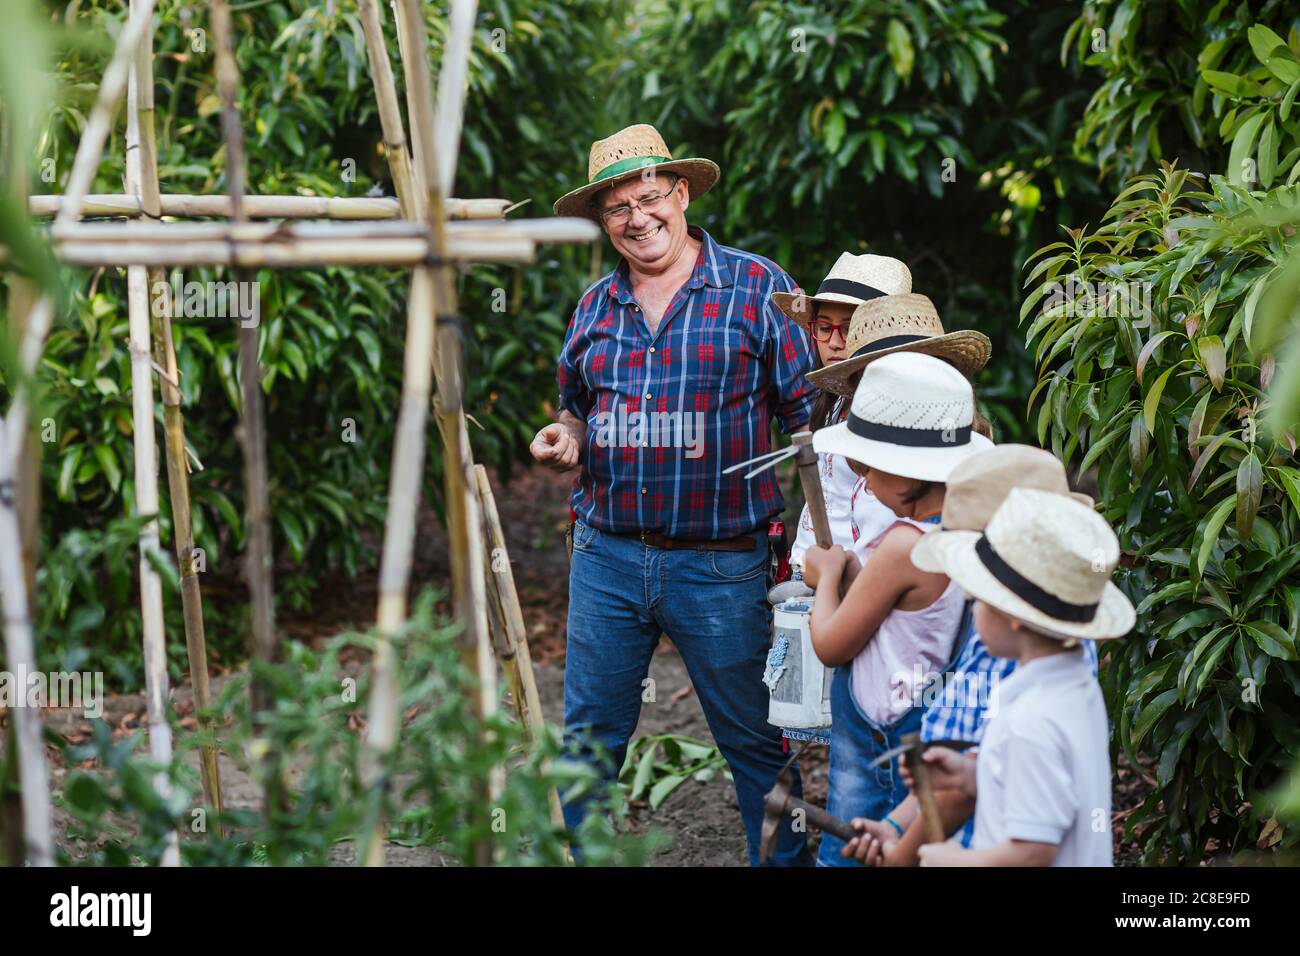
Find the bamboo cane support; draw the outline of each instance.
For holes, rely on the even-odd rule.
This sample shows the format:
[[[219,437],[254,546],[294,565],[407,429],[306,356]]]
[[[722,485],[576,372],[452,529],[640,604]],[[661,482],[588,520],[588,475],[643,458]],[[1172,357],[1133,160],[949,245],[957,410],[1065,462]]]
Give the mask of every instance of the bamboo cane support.
[[[37,595],[36,571],[39,543],[40,475],[42,447],[34,430],[29,428],[25,433],[25,451],[15,477],[13,496],[19,522],[24,579],[29,600],[33,606]],[[6,866],[22,867],[26,856],[16,729],[11,720],[5,730],[3,771],[0,775],[0,837]],[[12,346],[16,349],[22,341],[27,318],[38,297],[38,291],[32,282],[17,274],[9,276],[7,303]],[[19,137],[10,124],[0,119],[0,139],[5,145],[6,174],[18,209],[26,201],[30,180],[27,157],[19,153]]]
[[[124,222],[84,222],[51,231],[56,243],[94,243],[111,244],[117,242],[183,244],[218,241],[244,243],[291,244],[300,241],[346,240],[361,242],[430,238],[428,226],[420,221],[349,222],[307,221],[289,223],[153,222],[136,220]],[[450,244],[466,241],[482,242],[521,239],[549,243],[592,242],[600,234],[594,223],[584,218],[569,217],[532,220],[452,223],[443,231]]]
[[[508,676],[521,724],[527,728],[530,739],[537,741],[545,732],[545,723],[528,642],[526,628],[492,488],[485,467],[475,464],[475,475],[481,506],[488,565],[485,574],[499,607],[498,633],[502,636],[502,666]],[[558,791],[552,787],[549,796],[552,822],[560,829],[564,826]]]
[[[127,21],[117,38],[112,56],[102,78],[95,102],[82,133],[55,223],[59,226],[66,226],[80,219],[82,205],[98,167],[116,107],[126,88],[130,66],[153,12],[154,0],[144,0],[137,6],[133,6]],[[42,295],[30,312],[20,348],[19,367],[21,376],[30,377],[34,373],[53,319],[53,302],[50,296]],[[29,405],[28,390],[20,380],[15,388],[7,417],[10,434],[26,434]],[[14,471],[21,474],[23,450],[19,445],[15,451]]]
[[[324,219],[340,221],[394,220],[403,216],[398,199],[387,197],[334,197],[250,195],[244,197],[243,212],[248,219]],[[82,203],[82,215],[86,217],[107,217],[230,218],[231,202],[229,195],[162,194],[159,209],[146,214],[136,197],[114,194],[89,194]],[[447,201],[447,210],[450,220],[500,220],[511,203],[508,199],[489,198],[453,199]],[[27,203],[32,218],[49,218],[57,215],[63,203],[63,197],[55,193],[30,196]]]
[[[478,676],[477,716],[481,721],[496,711],[497,700],[495,659],[487,627],[483,552],[468,435],[463,414],[462,335],[454,273],[448,265],[434,269],[437,318],[437,414],[444,445],[444,468],[454,610],[462,625],[462,651],[468,668]],[[429,71],[427,33],[418,0],[402,0],[410,31],[408,91],[416,103],[411,122],[428,199],[427,212],[435,253],[440,253],[445,242],[442,203],[446,196],[440,185],[435,115],[462,112],[466,89],[445,85],[439,92],[442,105],[435,112]],[[454,78],[462,73],[452,58],[468,58],[468,45],[463,43],[445,48],[443,74]],[[472,22],[476,5],[472,0],[453,0],[452,20],[467,16]],[[491,842],[485,839],[475,846],[475,860],[480,866],[491,863]],[[490,804],[491,792],[483,795]]]
[[[25,440],[25,432],[12,431],[7,422],[0,422],[0,595],[5,617],[5,658],[8,667],[16,673],[32,674],[37,672],[34,645],[34,633],[21,557],[21,534],[14,500],[11,494],[18,455],[18,446]],[[51,807],[43,738],[43,723],[39,707],[14,707],[14,719],[19,780],[21,785],[23,829],[27,860],[34,866],[54,866]]]
[[[256,323],[241,320],[237,334],[242,397],[239,432],[244,465],[247,544],[244,567],[250,596],[250,654],[254,664],[250,688],[254,733],[259,734],[273,702],[265,678],[257,674],[257,667],[274,663],[277,650],[274,629],[273,568],[264,407],[259,351],[259,329]],[[210,0],[210,19],[216,47],[216,72],[227,164],[226,177],[233,225],[244,221],[243,202],[245,185],[243,135],[237,103],[239,75],[234,53],[233,30],[227,0]],[[278,755],[266,749],[263,755],[265,815],[271,821],[284,798]],[[236,269],[236,281],[246,280],[243,271]]]
[[[209,713],[212,706],[201,591],[193,560],[194,544],[181,395],[175,384],[179,378],[172,333],[170,300],[160,296],[159,309],[150,308],[154,361],[165,371],[159,382],[164,416],[164,449],[172,517],[173,543],[177,558],[188,663],[198,728],[210,740],[200,746],[200,776],[205,801],[215,814],[215,831],[219,837],[224,833],[215,723]],[[152,29],[139,46],[136,59],[135,96],[130,105],[136,109],[139,153],[139,202],[147,217],[158,218],[161,204],[157,164]],[[148,290],[166,281],[163,269],[154,267],[148,271]],[[148,227],[144,219],[133,226]]]
[[[382,15],[375,0],[358,0],[379,114],[386,157],[404,219],[413,220],[419,218],[414,204],[416,193],[411,161],[396,94],[395,82],[384,38]]]
[[[135,500],[137,516],[152,516],[140,531],[138,569],[143,630],[143,642],[149,746],[152,759],[164,767],[170,764],[173,755],[172,736],[168,716],[169,681],[167,665],[165,624],[161,580],[148,556],[159,550],[159,513],[158,468],[154,413],[147,270],[142,266],[131,266],[127,276],[129,340],[131,361]],[[139,124],[138,66],[132,64],[128,86],[126,153],[126,178],[129,191],[139,193],[142,175]],[[168,836],[162,860],[163,866],[180,866],[178,835],[173,830]],[[154,787],[165,800],[171,794],[171,784],[166,772],[161,771],[154,776]]]

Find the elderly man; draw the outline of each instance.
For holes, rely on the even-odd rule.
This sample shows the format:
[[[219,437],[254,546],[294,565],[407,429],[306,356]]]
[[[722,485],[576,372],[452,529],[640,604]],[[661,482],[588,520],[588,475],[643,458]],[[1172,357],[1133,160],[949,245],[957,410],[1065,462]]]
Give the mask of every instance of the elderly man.
[[[609,783],[622,764],[644,700],[654,700],[645,677],[661,632],[668,634],[682,656],[715,739],[731,767],[752,865],[757,861],[764,797],[785,761],[780,730],[767,722],[767,693],[762,677],[769,638],[767,523],[784,505],[771,470],[752,481],[723,469],[766,452],[774,415],[787,433],[807,427],[812,395],[803,375],[810,369],[811,348],[803,332],[771,302],[771,294],[796,288],[787,273],[765,258],[719,244],[684,218],[689,202],[717,182],[718,166],[706,159],[674,160],[654,127],[637,124],[591,146],[588,182],[555,202],[555,213],[598,219],[622,258],[617,267],[584,293],[570,323],[558,367],[560,420],[539,431],[530,448],[536,460],[560,472],[581,467],[570,501],[574,511],[565,680],[565,728]],[[774,863],[797,866],[809,861],[804,838],[785,821]],[[565,822],[576,830],[585,816],[589,797],[566,802]]]

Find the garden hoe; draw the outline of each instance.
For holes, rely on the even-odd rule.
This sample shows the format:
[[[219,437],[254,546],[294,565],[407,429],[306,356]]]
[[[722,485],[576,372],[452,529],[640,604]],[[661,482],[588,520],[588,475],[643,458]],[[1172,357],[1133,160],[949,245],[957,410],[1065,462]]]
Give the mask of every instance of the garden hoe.
[[[821,830],[832,833],[847,842],[858,835],[849,823],[790,794],[792,781],[788,761],[786,767],[782,769],[773,788],[766,796],[764,802],[764,818],[761,828],[760,863],[766,863],[771,857],[775,849],[780,825],[787,816],[800,812],[806,821]]]

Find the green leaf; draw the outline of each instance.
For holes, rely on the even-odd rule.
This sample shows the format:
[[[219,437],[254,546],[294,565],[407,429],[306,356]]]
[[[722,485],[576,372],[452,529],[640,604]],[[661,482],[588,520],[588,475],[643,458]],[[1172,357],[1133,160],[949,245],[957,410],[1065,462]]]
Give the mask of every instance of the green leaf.
[[[630,795],[630,799],[641,799],[649,785],[653,775],[655,759],[658,751],[658,742],[652,742],[646,749],[637,765]]]
[[[672,792],[689,778],[687,775],[671,774],[658,779],[650,790],[649,803],[652,810],[657,810],[664,801]]]
[[[1229,181],[1234,185],[1250,188],[1259,188],[1258,172],[1251,169],[1251,158],[1258,130],[1266,115],[1262,112],[1256,112],[1240,125],[1234,137],[1230,153],[1228,171]]]
[[[1237,497],[1235,492],[1217,505],[1210,513],[1208,517],[1193,567],[1193,580],[1198,580],[1205,568],[1221,530],[1227,519],[1229,512],[1235,507]]]
[[[1132,736],[1135,745],[1139,745],[1152,728],[1177,701],[1179,693],[1176,687],[1163,692],[1156,697],[1142,710],[1135,723]]]
[[[1142,348],[1135,363],[1135,371],[1137,382],[1141,384],[1146,364],[1157,347],[1167,338],[1175,333],[1171,329],[1154,335]]]
[[[1201,337],[1197,342],[1197,350],[1202,366],[1205,370],[1215,390],[1221,390],[1226,374],[1226,353],[1222,340],[1216,335]]]
[[[113,492],[117,492],[121,486],[122,474],[116,456],[111,446],[100,444],[94,447],[94,455],[100,467],[101,472],[107,480]]]
[[[1261,620],[1242,625],[1262,650],[1271,657],[1289,661],[1297,660],[1295,640],[1286,630],[1276,623]]]
[[[1262,467],[1253,451],[1241,461],[1237,471],[1236,482],[1237,491],[1236,518],[1235,525],[1241,541],[1249,540],[1261,499],[1263,482]]]
[[[1154,383],[1144,402],[1144,419],[1148,433],[1153,435],[1155,431],[1155,420],[1161,397],[1170,376],[1179,366],[1175,365],[1166,370]]]
[[[905,82],[909,80],[914,65],[914,50],[911,37],[905,25],[899,19],[890,19],[887,29],[887,47],[895,71]]]

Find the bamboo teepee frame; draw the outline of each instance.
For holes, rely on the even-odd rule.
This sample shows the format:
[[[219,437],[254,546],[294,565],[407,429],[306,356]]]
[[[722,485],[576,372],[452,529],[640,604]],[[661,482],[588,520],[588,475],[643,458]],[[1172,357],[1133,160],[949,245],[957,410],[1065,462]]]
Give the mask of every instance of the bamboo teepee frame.
[[[461,651],[479,683],[474,714],[481,720],[497,707],[497,659],[488,619],[496,623],[497,645],[519,719],[534,735],[544,726],[509,561],[491,560],[505,548],[486,471],[474,464],[462,402],[462,348],[454,269],[467,261],[529,262],[539,242],[593,242],[600,232],[586,220],[501,221],[507,200],[452,198],[476,6],[475,0],[453,0],[436,107],[429,68],[427,32],[419,0],[394,3],[413,137],[404,132],[379,9],[373,0],[358,0],[396,199],[245,196],[233,31],[226,0],[210,0],[227,167],[227,196],[164,195],[158,180],[154,126],[151,26],[155,0],[132,0],[62,196],[30,197],[32,216],[51,216],[54,255],[68,264],[126,266],[134,419],[136,510],[141,515],[157,515],[158,494],[152,375],[159,374],[164,417],[166,460],[191,678],[200,715],[210,703],[200,590],[194,570],[182,405],[169,309],[150,322],[148,292],[171,265],[224,265],[236,269],[378,264],[412,266],[403,379],[383,547],[367,743],[372,787],[388,786],[379,771],[400,730],[392,635],[405,623],[429,400],[437,384],[436,414],[443,440],[454,615],[461,624]],[[4,600],[6,656],[12,668],[36,669],[21,520],[35,503],[14,500],[14,477],[29,468],[31,385],[53,317],[53,301],[44,294],[14,324],[20,336],[19,373],[8,412],[0,424],[0,592]],[[241,430],[248,508],[247,575],[253,613],[251,652],[254,664],[275,659],[268,492],[256,326],[240,323]],[[146,556],[159,545],[156,519],[140,533],[140,574],[151,753],[162,762],[171,756],[161,583]],[[18,707],[15,722],[26,856],[33,865],[53,864],[50,804],[39,710]],[[88,195],[118,103],[128,91],[126,193]],[[219,814],[222,805],[215,746],[208,745],[200,756],[205,799]],[[382,820],[360,850],[367,864],[383,864]],[[327,221],[299,226],[250,223],[251,218],[309,218]],[[224,218],[228,222],[203,225],[161,222],[171,216]],[[253,674],[253,715],[272,703]],[[501,767],[484,795],[484,816],[505,772]],[[120,217],[128,223],[81,223],[83,215]],[[476,845],[475,861],[492,862],[487,839]],[[178,864],[177,840],[172,840],[163,863]]]

